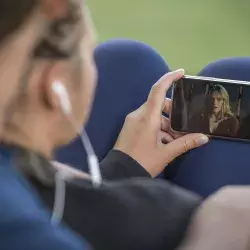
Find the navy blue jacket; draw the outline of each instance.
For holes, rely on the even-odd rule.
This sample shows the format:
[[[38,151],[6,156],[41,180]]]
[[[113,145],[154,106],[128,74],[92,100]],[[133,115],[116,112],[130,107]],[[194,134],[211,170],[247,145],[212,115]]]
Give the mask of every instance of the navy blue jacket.
[[[51,226],[50,219],[51,214],[47,212],[45,207],[36,194],[23,177],[15,168],[12,163],[12,152],[0,146],[0,226],[0,249],[9,250],[58,250],[84,250],[89,248],[83,240],[64,226],[56,227]]]

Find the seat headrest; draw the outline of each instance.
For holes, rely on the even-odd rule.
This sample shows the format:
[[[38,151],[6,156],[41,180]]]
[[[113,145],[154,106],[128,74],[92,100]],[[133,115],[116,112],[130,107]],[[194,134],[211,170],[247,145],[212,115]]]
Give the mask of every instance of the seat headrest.
[[[209,64],[200,71],[199,76],[213,77],[220,78],[245,81],[250,81],[250,69],[249,71],[250,63],[250,57],[237,57],[235,58],[226,58],[219,60],[216,61]]]

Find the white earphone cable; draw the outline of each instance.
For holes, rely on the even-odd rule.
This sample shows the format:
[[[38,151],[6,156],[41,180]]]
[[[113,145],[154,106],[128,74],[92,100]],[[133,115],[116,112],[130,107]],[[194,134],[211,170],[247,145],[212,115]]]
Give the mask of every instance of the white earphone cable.
[[[62,173],[63,172],[58,171],[55,175],[55,191],[54,204],[53,211],[51,219],[51,223],[54,227],[55,226],[59,225],[63,217],[65,206],[66,189],[66,185],[64,177]]]
[[[101,185],[102,179],[98,159],[94,152],[93,148],[87,135],[85,129],[79,131],[79,129],[72,115],[71,104],[67,92],[65,88],[59,81],[55,81],[53,85],[53,90],[58,96],[60,100],[63,113],[64,113],[73,127],[79,135],[84,148],[85,148],[87,156],[88,165],[90,173],[93,186],[97,188]],[[52,216],[51,221],[52,225],[54,226],[58,225],[61,221],[63,217],[65,205],[66,188],[65,177],[62,172],[58,171],[55,177],[55,199]]]

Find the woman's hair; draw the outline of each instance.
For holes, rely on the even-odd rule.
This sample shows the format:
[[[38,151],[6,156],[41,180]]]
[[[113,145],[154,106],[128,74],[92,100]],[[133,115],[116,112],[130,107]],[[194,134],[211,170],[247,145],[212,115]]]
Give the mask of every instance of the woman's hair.
[[[222,86],[218,84],[214,85],[211,85],[208,90],[207,95],[208,98],[211,98],[212,94],[215,93],[219,93],[223,101],[221,113],[222,118],[228,116],[233,116],[233,114],[231,110],[230,104],[229,95],[226,89]],[[211,110],[210,111],[211,113]]]
[[[54,20],[47,24],[42,34],[33,51],[33,59],[27,67],[32,70],[32,62],[37,58],[67,60],[77,53],[78,38],[79,36],[77,27],[84,29],[84,27],[79,26],[81,22],[82,13],[77,2],[68,0],[68,10],[66,15],[59,19]],[[0,45],[18,30],[30,16],[35,9],[39,5],[39,0],[0,0]],[[46,171],[50,168],[52,168],[48,162],[44,160],[36,154],[27,150],[19,150],[18,157],[15,157],[15,162],[19,169],[26,175],[34,178],[47,185],[51,185],[53,181],[53,176],[51,176],[52,171]],[[10,118],[15,108],[24,97],[26,91],[20,93],[16,99],[9,108],[8,112],[8,117],[6,118],[5,125],[8,129],[16,129],[12,122]],[[27,70],[20,79],[25,83],[20,85],[26,86],[26,84],[30,70]]]
[[[0,3],[0,43],[4,42],[5,40],[23,24],[30,15],[39,2],[38,0],[1,0]]]
[[[41,39],[36,48],[34,48],[34,57],[60,58],[68,59],[74,52],[76,40],[75,28],[80,19],[81,13],[80,9],[78,4],[73,1],[68,1],[68,13],[65,17],[52,21],[54,22],[49,23],[44,35]],[[2,43],[18,29],[29,17],[32,12],[39,3],[39,0],[0,0],[0,44]]]

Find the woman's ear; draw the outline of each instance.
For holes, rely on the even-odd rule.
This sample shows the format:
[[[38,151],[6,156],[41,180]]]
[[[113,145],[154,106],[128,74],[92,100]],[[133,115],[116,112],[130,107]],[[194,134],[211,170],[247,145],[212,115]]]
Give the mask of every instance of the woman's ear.
[[[50,63],[42,70],[43,74],[42,75],[42,79],[40,83],[41,85],[41,97],[43,102],[46,107],[47,108],[53,110],[58,110],[58,109],[62,110],[62,99],[66,99],[66,98],[62,96],[62,88],[64,92],[64,95],[67,95],[66,85],[67,79],[67,77],[65,77],[65,72],[67,72],[66,68],[62,65],[63,63],[54,61]]]
[[[57,80],[52,83],[52,90],[57,97],[59,98],[60,106],[64,114],[67,116],[71,114],[71,104],[70,102],[68,93],[64,85],[61,81],[60,81]]]
[[[45,103],[48,107],[48,108],[52,110],[56,110],[61,109],[61,98],[59,94],[55,91],[54,87],[55,81],[50,81],[45,85],[44,98]]]

